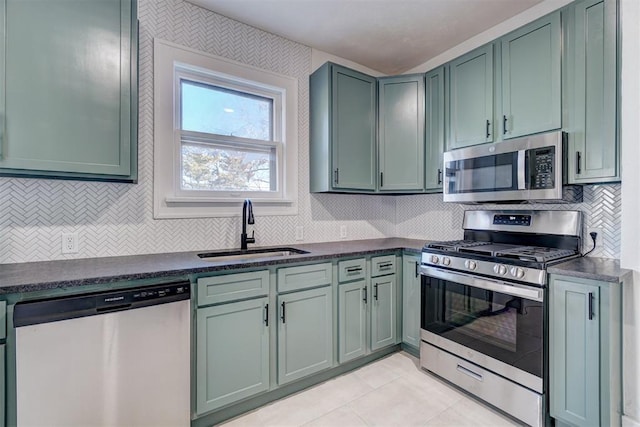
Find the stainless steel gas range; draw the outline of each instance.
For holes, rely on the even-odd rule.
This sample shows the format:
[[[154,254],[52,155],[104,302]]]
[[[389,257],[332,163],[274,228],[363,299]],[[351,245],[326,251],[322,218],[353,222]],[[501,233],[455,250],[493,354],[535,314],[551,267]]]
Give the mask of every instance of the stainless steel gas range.
[[[540,426],[545,424],[547,401],[548,367],[547,332],[547,266],[580,256],[582,217],[580,211],[489,211],[469,210],[463,215],[464,240],[428,243],[423,249],[421,263],[421,339],[420,358],[422,367],[442,377],[529,425]]]

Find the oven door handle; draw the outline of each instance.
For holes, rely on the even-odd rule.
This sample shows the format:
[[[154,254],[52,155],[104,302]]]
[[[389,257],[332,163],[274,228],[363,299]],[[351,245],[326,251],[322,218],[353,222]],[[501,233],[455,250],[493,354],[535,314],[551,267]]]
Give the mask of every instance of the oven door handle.
[[[517,284],[513,284],[460,273],[453,272],[423,265],[420,268],[420,274],[427,276],[450,281],[472,287],[498,292],[509,295],[523,298],[540,302],[544,302],[544,296],[543,289],[522,286]]]

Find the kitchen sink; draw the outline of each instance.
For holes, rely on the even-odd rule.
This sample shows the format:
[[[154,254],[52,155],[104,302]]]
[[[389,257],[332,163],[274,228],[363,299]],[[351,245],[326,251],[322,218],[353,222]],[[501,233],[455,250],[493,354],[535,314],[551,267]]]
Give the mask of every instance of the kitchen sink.
[[[202,253],[197,255],[204,261],[217,262],[243,260],[249,260],[259,258],[263,258],[284,257],[294,255],[310,253],[307,251],[289,247],[277,247],[275,248],[240,250],[217,252]]]

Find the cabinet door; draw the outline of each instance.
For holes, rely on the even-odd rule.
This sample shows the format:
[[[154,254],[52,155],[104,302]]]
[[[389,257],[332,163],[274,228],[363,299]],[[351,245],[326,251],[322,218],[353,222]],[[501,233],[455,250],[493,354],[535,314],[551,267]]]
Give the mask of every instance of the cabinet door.
[[[6,345],[2,344],[0,347],[0,427],[4,427],[5,425],[6,407],[5,409],[6,401],[5,391],[7,387],[6,385],[5,364],[5,349]]]
[[[373,278],[371,284],[371,350],[374,351],[386,346],[395,344],[396,338],[396,274]]]
[[[196,375],[197,399],[197,413],[201,414],[255,394],[267,390],[269,386],[269,338],[268,297],[251,300],[197,309]]]
[[[424,186],[424,75],[410,75],[404,76],[382,78],[378,80],[379,166],[379,190],[386,191],[422,190]]]
[[[561,46],[560,13],[557,12],[524,27],[502,38],[502,122],[499,127],[505,139],[561,128]]]
[[[420,339],[420,276],[418,272],[420,257],[416,256],[409,256],[405,255],[403,258],[403,286],[402,290],[403,298],[403,313],[402,341],[407,344],[419,349]]]
[[[569,166],[570,182],[579,184],[619,180],[618,170],[619,156],[616,129],[617,94],[616,75],[616,8],[615,1],[590,0],[574,4],[573,27],[570,36],[573,40],[569,53],[572,57],[574,70],[567,75],[570,92],[570,108],[572,124],[569,128],[570,159]]]
[[[41,1],[5,0],[4,14],[4,56],[2,99],[0,103],[1,129],[0,174],[17,174],[59,177],[90,177],[94,179],[128,180],[135,179],[137,82],[137,35],[136,2],[131,0]]]
[[[444,132],[445,124],[445,68],[441,67],[426,74],[425,85],[426,90],[425,115],[426,119],[425,128],[425,189],[429,190],[442,191],[443,155],[445,140]]]
[[[338,322],[339,344],[339,362],[342,363],[366,354],[366,311],[367,289],[366,281],[361,280],[351,283],[339,285],[339,292],[338,301],[339,309]]]
[[[332,363],[332,345],[333,341],[332,332],[332,307],[331,286],[287,294],[278,296],[279,327],[278,332],[278,383],[283,384],[303,377],[330,367]]]
[[[570,281],[562,278],[552,278],[550,285],[550,410],[551,416],[574,425],[600,425],[600,383],[599,379],[600,365],[599,329],[600,315],[599,305],[600,297],[598,285]]]
[[[449,67],[451,79],[449,84],[450,114],[450,131],[448,137],[447,149],[453,149],[493,141],[492,129],[493,125],[493,43],[473,51],[451,62]]]
[[[332,72],[332,159],[334,176],[333,187],[338,189],[376,190],[376,79],[372,77],[337,65],[333,65]]]

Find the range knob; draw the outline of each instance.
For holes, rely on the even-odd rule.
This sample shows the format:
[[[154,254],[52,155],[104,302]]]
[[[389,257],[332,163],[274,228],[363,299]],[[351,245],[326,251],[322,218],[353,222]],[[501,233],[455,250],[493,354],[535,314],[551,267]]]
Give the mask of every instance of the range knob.
[[[438,264],[439,262],[439,257],[435,255],[432,255],[430,261],[434,264]]]
[[[465,267],[470,270],[474,270],[477,268],[477,264],[475,261],[471,260],[466,260],[465,263]]]
[[[442,260],[442,264],[446,266],[449,266],[451,263],[451,261],[449,257],[443,257]]]
[[[496,264],[495,266],[494,264],[493,270],[496,274],[501,275],[505,275],[507,272],[507,267],[504,265],[500,264]]]
[[[525,273],[525,272],[522,268],[516,267],[512,267],[510,270],[511,277],[512,276],[520,279],[524,277]]]

